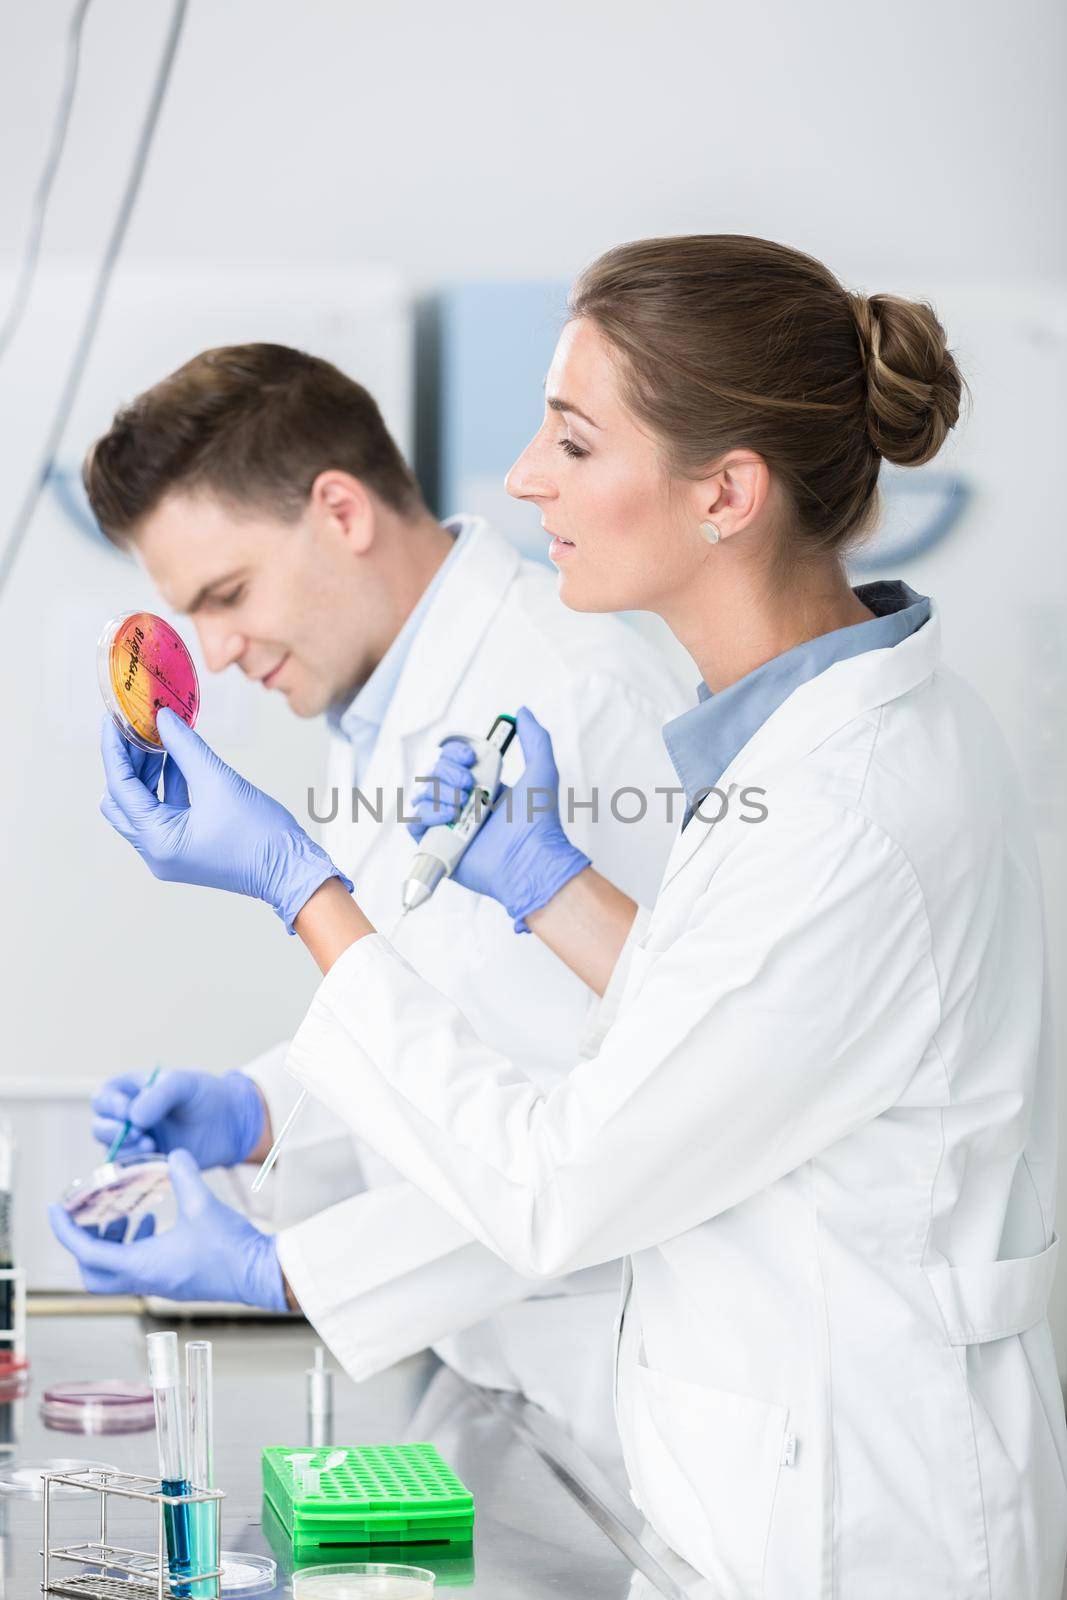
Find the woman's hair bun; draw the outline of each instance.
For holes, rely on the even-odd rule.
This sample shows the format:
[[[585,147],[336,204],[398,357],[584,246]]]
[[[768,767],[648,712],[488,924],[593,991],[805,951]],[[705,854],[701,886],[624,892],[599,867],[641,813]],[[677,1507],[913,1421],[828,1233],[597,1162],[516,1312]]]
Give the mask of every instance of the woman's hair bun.
[[[902,466],[919,466],[934,457],[959,417],[964,384],[938,317],[928,303],[908,300],[890,294],[854,295],[849,296],[861,343],[867,379],[867,427],[872,444],[884,459]]]

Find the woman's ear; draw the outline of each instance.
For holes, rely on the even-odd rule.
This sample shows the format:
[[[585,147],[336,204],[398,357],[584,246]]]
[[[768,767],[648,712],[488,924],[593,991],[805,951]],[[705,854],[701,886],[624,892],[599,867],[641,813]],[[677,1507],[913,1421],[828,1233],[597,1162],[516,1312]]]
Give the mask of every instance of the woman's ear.
[[[703,537],[713,544],[731,538],[750,525],[765,505],[770,489],[770,474],[764,459],[754,452],[732,452],[712,473],[692,485],[697,514],[697,526]]]

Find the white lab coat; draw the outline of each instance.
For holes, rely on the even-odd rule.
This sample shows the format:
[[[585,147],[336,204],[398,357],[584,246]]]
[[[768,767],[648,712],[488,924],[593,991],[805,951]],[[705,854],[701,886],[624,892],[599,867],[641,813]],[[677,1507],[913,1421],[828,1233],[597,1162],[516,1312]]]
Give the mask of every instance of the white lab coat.
[[[377,933],[352,945],[323,981],[289,1052],[290,1069],[460,1221],[522,1272],[555,1274],[630,1253],[617,1363],[617,1412],[633,1494],[657,1532],[731,1600],[1059,1600],[1067,1532],[1067,1434],[1046,1312],[1057,1247],[1053,1230],[1053,1081],[1045,1005],[1041,887],[1025,797],[986,708],[940,661],[937,611],[901,644],[841,661],[795,691],[752,737],[720,780],[724,788],[765,787],[766,821],[736,803],[716,826],[694,819],[677,839],[653,912],[639,916],[600,1008],[599,1049],[546,1095],[477,1037],[474,1028]]]
[[[582,619],[560,604],[553,572],[527,561],[478,518],[451,559],[403,668],[366,772],[354,772],[352,747],[341,737],[331,743],[326,790],[317,796],[316,815],[329,816],[337,789],[337,816],[323,828],[323,844],[357,886],[360,902],[381,930],[397,927],[402,879],[416,845],[396,819],[397,791],[410,800],[417,775],[431,772],[440,740],[451,732],[485,734],[496,714],[526,703],[553,731],[562,783],[576,792],[572,837],[604,871],[647,902],[655,893],[684,802],[677,800],[674,827],[659,796],[641,824],[624,824],[611,815],[611,796],[625,784],[647,788],[678,783],[660,738],[662,722],[683,708],[689,696],[650,644],[613,617]],[[330,1111],[309,1102],[295,1126],[277,1166],[267,1212],[279,1232],[280,1263],[306,1314],[353,1377],[360,1379],[429,1344],[472,1381],[520,1390],[552,1411],[605,1466],[618,1451],[611,1404],[610,1363],[619,1278],[618,1264],[538,1285],[519,1275],[359,1141]],[[517,936],[502,908],[447,882],[395,932],[399,946],[437,988],[475,1020],[481,1034],[547,1090],[570,1068],[593,995],[530,935]],[[277,1130],[296,1096],[292,1078],[283,1070],[286,1043],[246,1068],[263,1089]],[[384,820],[376,823],[363,803],[352,822],[352,785],[373,802],[384,792]],[[504,778],[512,782],[524,766],[517,739],[505,760]],[[601,790],[598,825],[584,806],[593,784]],[[632,795],[616,803],[621,816],[636,809]]]

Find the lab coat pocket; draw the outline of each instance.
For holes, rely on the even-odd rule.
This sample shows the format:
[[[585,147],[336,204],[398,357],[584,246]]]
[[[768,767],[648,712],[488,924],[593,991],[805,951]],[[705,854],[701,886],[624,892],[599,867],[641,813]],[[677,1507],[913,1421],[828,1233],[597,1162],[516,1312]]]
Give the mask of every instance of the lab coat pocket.
[[[631,1375],[635,1382],[632,1415],[633,1432],[626,1451],[638,1503],[658,1533],[680,1555],[715,1584],[723,1600],[759,1600],[763,1593],[763,1571],[778,1478],[783,1460],[792,1459],[793,1440],[787,1434],[788,1408],[676,1378],[639,1363]]]

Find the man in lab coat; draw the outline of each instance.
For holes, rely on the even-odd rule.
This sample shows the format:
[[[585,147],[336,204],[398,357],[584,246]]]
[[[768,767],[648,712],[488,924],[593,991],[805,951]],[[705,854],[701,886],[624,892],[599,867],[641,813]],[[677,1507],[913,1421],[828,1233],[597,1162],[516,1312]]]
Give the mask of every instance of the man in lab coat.
[[[527,704],[553,733],[568,833],[609,878],[642,903],[652,903],[679,819],[676,782],[659,730],[688,700],[657,650],[610,616],[579,617],[559,603],[553,573],[524,559],[480,519],[461,516],[441,524],[429,513],[369,394],[327,363],[281,346],[253,345],[206,351],[123,410],[86,460],[87,493],[104,532],[137,554],[169,607],[192,618],[210,669],[236,665],[304,717],[326,714],[331,729],[327,781],[315,807],[326,850],[357,886],[361,904],[418,971],[459,1006],[479,1036],[546,1088],[576,1061],[592,994],[535,939],[518,935],[497,903],[444,881],[430,902],[399,925],[400,885],[414,848],[400,803],[432,769],[440,742],[452,733],[485,735],[497,714]],[[264,1193],[289,1303],[302,1309],[353,1378],[360,1379],[429,1344],[473,1382],[521,1391],[556,1415],[602,1464],[615,1460],[609,1377],[619,1271],[613,1264],[547,1282],[520,1277],[387,1166],[316,1102],[308,1102]],[[97,1096],[97,1136],[107,1141],[131,1106],[147,1147],[223,1150],[201,1162],[259,1161],[297,1097],[281,1043],[231,1081],[240,1132],[217,1147],[201,1124],[228,1122],[200,1073],[165,1091],[166,1111],[153,1122],[129,1077],[114,1080]],[[523,765],[515,747],[505,761],[505,782]]]

